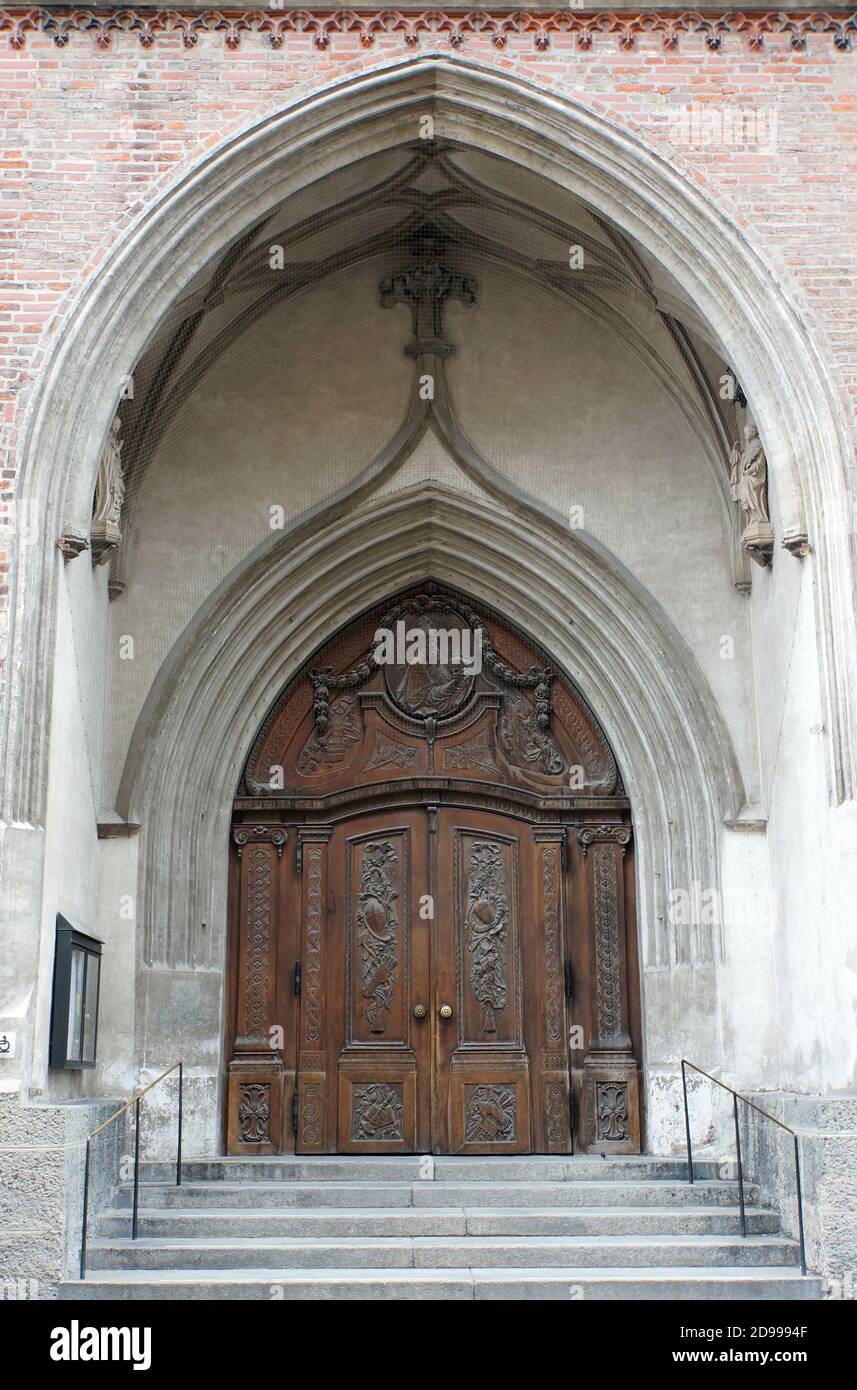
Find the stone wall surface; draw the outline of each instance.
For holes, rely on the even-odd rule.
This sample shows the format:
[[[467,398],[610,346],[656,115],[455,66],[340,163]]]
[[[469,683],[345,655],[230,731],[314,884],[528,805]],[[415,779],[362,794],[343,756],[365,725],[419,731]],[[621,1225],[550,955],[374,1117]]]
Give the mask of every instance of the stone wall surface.
[[[0,1094],[0,1287],[4,1300],[53,1299],[60,1279],[75,1276],[79,1266],[85,1141],[88,1134],[118,1108],[118,1104],[105,1100],[61,1106],[23,1106],[16,1094]],[[89,1197],[91,1218],[108,1203],[118,1171],[118,1156],[127,1136],[121,1121],[93,1141]]]
[[[810,1268],[822,1272],[831,1283],[830,1296],[853,1298],[857,1274],[857,1103],[852,1096],[819,1097],[789,1093],[774,1095],[759,1092],[750,1098],[769,1114],[798,1133],[807,1258]],[[746,1112],[741,1131],[748,1175],[760,1183],[765,1197],[781,1211],[784,1230],[796,1238],[799,1231],[793,1138],[768,1120],[752,1112]]]

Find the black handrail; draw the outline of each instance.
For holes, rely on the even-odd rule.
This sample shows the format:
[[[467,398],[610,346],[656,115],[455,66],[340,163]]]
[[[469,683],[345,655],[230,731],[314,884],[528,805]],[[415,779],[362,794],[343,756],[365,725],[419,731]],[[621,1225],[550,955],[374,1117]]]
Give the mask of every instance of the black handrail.
[[[91,1147],[93,1139],[133,1106],[135,1114],[134,1133],[134,1170],[132,1212],[132,1239],[136,1239],[138,1231],[140,1106],[141,1098],[162,1080],[177,1069],[179,1074],[177,1130],[176,1185],[181,1185],[183,1106],[183,1062],[178,1060],[140,1091],[89,1134],[86,1140],[83,1193],[82,1220],[79,1267],[81,1280],[85,1280],[85,1271],[88,1235],[89,1182]]]
[[[742,1157],[738,1113],[738,1100],[772,1122],[792,1136],[796,1183],[801,1269],[802,1275],[807,1275],[799,1141],[797,1132],[744,1096],[690,1061],[682,1058],[681,1065],[687,1149],[688,1179],[690,1184],[694,1184],[693,1163],[686,1072],[687,1066],[731,1094],[733,1101],[733,1115],[736,1145],[740,1214],[741,1234],[746,1238],[747,1232]]]

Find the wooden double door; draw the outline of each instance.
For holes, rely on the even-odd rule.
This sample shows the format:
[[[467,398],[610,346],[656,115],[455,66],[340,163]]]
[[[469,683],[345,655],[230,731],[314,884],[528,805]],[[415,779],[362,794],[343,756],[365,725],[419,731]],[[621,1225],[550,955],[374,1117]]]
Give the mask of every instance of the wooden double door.
[[[299,981],[296,1151],[301,1152],[385,1152],[488,1153],[569,1152],[571,1141],[568,1043],[565,1010],[565,935],[561,828],[540,827],[488,810],[426,805],[371,813],[338,824],[325,844],[308,842],[302,849],[302,887],[312,907],[304,912]],[[321,884],[322,858],[326,859],[326,886]]]
[[[282,691],[253,742],[234,799],[230,863],[230,945],[225,1047],[226,1147],[230,1153],[495,1153],[640,1152],[639,1084],[640,1026],[633,834],[629,804],[609,742],[583,696],[530,638],[473,601],[430,580],[365,613],[332,638]],[[379,632],[404,634],[429,656],[382,662],[375,646]],[[470,633],[481,655],[471,668],[431,647],[451,632]]]

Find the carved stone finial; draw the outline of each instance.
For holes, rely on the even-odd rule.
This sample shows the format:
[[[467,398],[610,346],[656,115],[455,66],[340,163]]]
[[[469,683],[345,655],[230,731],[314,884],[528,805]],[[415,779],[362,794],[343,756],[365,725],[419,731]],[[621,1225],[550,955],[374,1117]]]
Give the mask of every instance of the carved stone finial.
[[[414,261],[407,269],[381,281],[379,288],[382,307],[389,308],[403,302],[411,309],[415,347],[424,350],[449,350],[449,345],[443,342],[444,325],[443,312],[445,303],[453,298],[469,306],[475,302],[476,286],[473,280],[452,270],[441,260],[447,246],[447,239],[438,227],[427,225],[417,230],[411,239]]]
[[[763,566],[768,565],[773,551],[774,535],[768,508],[767,477],[767,464],[763,446],[755,424],[749,422],[744,429],[745,443],[742,449],[739,441],[734,444],[730,457],[730,481],[732,496],[747,516],[747,522],[741,537],[743,547],[756,562]]]
[[[91,544],[95,563],[101,563],[109,551],[122,543],[122,534],[120,528],[121,514],[125,491],[124,475],[121,460],[122,442],[119,438],[121,421],[118,415],[112,421],[110,432],[102,453],[96,485],[91,532]]]

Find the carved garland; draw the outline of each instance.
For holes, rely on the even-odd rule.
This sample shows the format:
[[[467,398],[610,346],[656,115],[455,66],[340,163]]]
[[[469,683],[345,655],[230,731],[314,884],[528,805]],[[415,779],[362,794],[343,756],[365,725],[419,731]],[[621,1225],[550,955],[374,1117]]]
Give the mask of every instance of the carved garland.
[[[155,8],[144,10],[117,7],[113,9],[95,7],[70,10],[46,7],[0,9],[0,31],[8,33],[11,48],[24,49],[29,31],[49,34],[57,47],[65,47],[72,33],[92,33],[96,51],[110,50],[113,34],[136,34],[143,48],[151,48],[158,39],[178,33],[185,48],[194,48],[200,35],[222,32],[227,49],[238,49],[245,34],[262,35],[274,50],[282,50],[289,35],[307,34],[318,51],[329,49],[333,35],[355,36],[361,48],[372,48],[379,37],[395,37],[408,48],[418,47],[423,38],[444,39],[454,50],[463,46],[468,36],[486,37],[493,47],[503,51],[510,38],[530,36],[537,52],[550,49],[552,35],[573,35],[579,50],[590,51],[596,35],[612,35],[622,50],[633,49],[639,35],[658,35],[666,51],[677,49],[681,35],[700,35],[709,50],[719,50],[726,35],[744,36],[751,51],[763,50],[765,35],[786,34],[793,49],[803,49],[810,34],[831,34],[835,50],[847,51],[857,30],[857,12],[802,11],[726,12],[686,11],[675,13],[602,11],[535,13],[522,10],[473,11],[461,13],[430,9],[419,12],[392,10],[188,10]]]
[[[621,1013],[620,954],[616,857],[610,846],[595,850],[593,870],[598,1026],[599,1038],[603,1041],[616,1038],[621,1033]]]
[[[559,848],[552,845],[543,847],[544,948],[545,954],[545,1010],[547,1039],[555,1046],[563,1035],[563,978],[560,930],[559,891]]]
[[[272,891],[272,865],[270,852],[260,845],[250,851],[246,882],[246,922],[247,944],[245,989],[246,1029],[248,1036],[255,1039],[265,1038],[268,1024],[267,1011],[267,987],[272,947],[271,895]]]
[[[317,1042],[320,1036],[321,1020],[321,943],[322,911],[321,902],[322,850],[315,845],[307,849],[307,874],[306,961],[304,975],[304,984],[306,1020],[306,1041]]]

